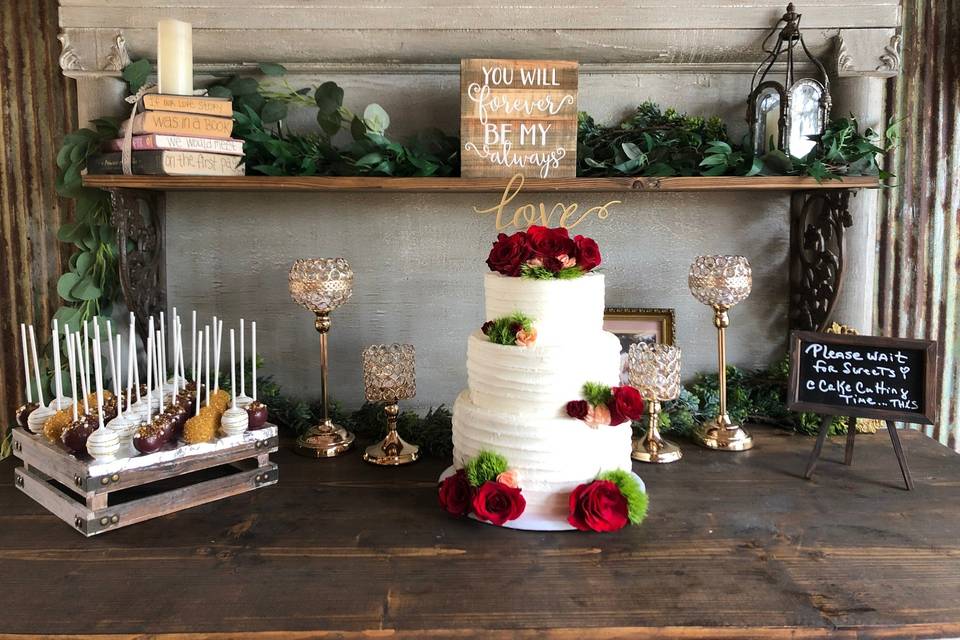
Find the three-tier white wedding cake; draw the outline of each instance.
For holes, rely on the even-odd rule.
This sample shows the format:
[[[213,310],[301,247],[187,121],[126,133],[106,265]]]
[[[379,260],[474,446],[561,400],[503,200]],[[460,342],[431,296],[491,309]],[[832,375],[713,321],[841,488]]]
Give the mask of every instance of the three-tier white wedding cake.
[[[604,275],[590,271],[572,278],[511,276],[491,271],[484,276],[485,327],[469,336],[467,352],[468,388],[459,395],[453,408],[453,465],[442,478],[468,466],[483,453],[500,455],[510,470],[508,484],[520,488],[524,505],[520,516],[497,524],[518,529],[547,530],[571,529],[571,495],[575,489],[596,479],[601,472],[631,469],[631,422],[619,415],[620,425],[571,417],[566,405],[572,400],[581,398],[586,382],[616,389],[619,383],[620,345],[616,336],[603,330],[604,298]],[[538,270],[532,275],[543,274],[540,259],[522,256]],[[474,518],[490,520],[473,510]],[[573,259],[564,262],[570,268]]]

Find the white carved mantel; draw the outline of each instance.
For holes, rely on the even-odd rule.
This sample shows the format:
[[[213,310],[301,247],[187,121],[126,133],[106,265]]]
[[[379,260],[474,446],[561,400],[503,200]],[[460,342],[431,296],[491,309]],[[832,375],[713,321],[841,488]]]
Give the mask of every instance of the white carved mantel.
[[[646,98],[696,114],[720,114],[736,139],[746,131],[743,119],[750,76],[761,58],[760,42],[786,8],[782,0],[719,0],[708,4],[684,0],[470,2],[463,0],[357,0],[347,3],[330,0],[118,0],[60,0],[61,68],[77,81],[79,120],[123,113],[121,69],[131,58],[155,60],[157,19],[170,16],[194,23],[194,58],[199,74],[248,67],[262,61],[284,63],[295,86],[332,78],[345,87],[350,106],[379,101],[392,116],[390,134],[399,137],[428,125],[458,131],[458,62],[461,57],[521,57],[575,59],[581,62],[581,106],[600,120],[615,119]],[[355,298],[333,317],[332,349],[333,395],[350,403],[360,400],[359,351],[366,343],[409,340],[418,346],[418,405],[451,404],[464,379],[465,336],[479,322],[482,260],[494,233],[492,221],[478,218],[470,208],[495,196],[422,194],[246,195],[245,194],[169,194],[166,200],[168,290],[171,304],[233,319],[258,318],[269,372],[298,393],[315,396],[317,368],[313,322],[289,302],[285,288],[286,266],[300,255],[343,254],[359,273]],[[786,329],[784,289],[788,195],[726,194],[627,194],[610,220],[580,230],[598,238],[607,253],[608,305],[676,308],[686,375],[714,367],[714,338],[708,314],[686,293],[686,267],[697,252],[745,252],[758,276],[754,296],[733,312],[729,349],[733,363],[759,367],[784,350]],[[886,80],[898,73],[900,9],[897,0],[810,0],[798,3],[806,42],[831,68],[835,115],[856,114],[864,126],[883,127]],[[867,331],[872,329],[877,191],[861,191],[850,201],[855,224],[847,233],[845,279],[833,318]],[[584,194],[572,199],[588,202],[599,197]]]

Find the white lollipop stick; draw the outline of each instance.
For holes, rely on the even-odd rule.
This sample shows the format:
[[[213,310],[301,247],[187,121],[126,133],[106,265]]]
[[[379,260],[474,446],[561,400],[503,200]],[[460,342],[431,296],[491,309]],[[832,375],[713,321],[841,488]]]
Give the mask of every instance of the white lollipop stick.
[[[179,342],[177,339],[178,323],[178,319],[175,314],[175,307],[172,322],[172,332],[174,345],[173,378],[173,387],[171,400],[172,404],[175,404],[178,392],[178,374],[179,352]]]
[[[257,370],[257,352],[256,339],[257,335],[256,330],[256,321],[251,321],[251,332],[252,368],[252,397],[253,401],[257,401],[257,378],[256,374]]]
[[[95,327],[95,341],[93,346],[94,356],[94,368],[97,398],[98,427],[102,429],[104,427],[103,418],[103,396],[102,377],[101,356],[98,323]]]
[[[195,415],[199,415],[201,406],[201,391],[198,386],[196,390],[196,411]],[[202,352],[195,354],[197,355],[196,366],[202,366]],[[200,332],[195,336],[195,340],[198,340],[200,344],[202,344],[203,338],[203,334],[204,333]]]
[[[222,320],[214,320],[214,349],[215,353],[214,368],[214,389],[219,391],[219,371],[221,351],[222,337],[223,324]]]
[[[22,344],[22,350],[24,373],[24,380],[26,389],[26,398],[28,404],[32,403],[32,386],[30,380],[30,357],[28,349],[26,325],[23,323],[20,324]]]
[[[69,327],[64,327],[66,343],[67,341],[68,359],[68,363],[73,401],[72,404],[72,417],[75,422],[78,418],[78,408],[77,385],[75,371],[75,350],[74,341],[69,331]]]
[[[185,357],[182,338],[182,321],[178,320],[178,331],[176,339],[179,345],[180,355],[180,371],[181,385],[185,388],[186,381],[185,368]]]
[[[210,406],[210,392],[211,388],[210,383],[210,328],[208,324],[204,329],[203,342],[204,340],[204,359],[206,367],[204,372],[205,388],[205,402],[206,406]]]
[[[164,311],[159,311],[159,328],[161,337],[158,343],[158,352],[161,357],[162,368],[159,373],[159,378],[163,380],[167,380],[166,359],[166,336]]]
[[[236,389],[236,377],[235,373],[236,369],[235,360],[235,342],[234,329],[231,328],[230,332],[231,354],[231,378],[232,400],[232,408],[236,410],[236,400],[237,396]]]
[[[152,386],[153,364],[154,341],[153,334],[149,332],[147,341],[146,378],[146,394],[148,410],[147,423],[149,424],[152,419]]]
[[[122,390],[120,376],[122,367],[121,367],[118,362],[112,365],[115,384],[115,397],[118,413],[118,417],[122,417],[123,413]],[[116,336],[116,353],[118,356],[122,353],[121,351],[122,343],[121,336],[118,332]]]
[[[110,370],[113,380],[114,394],[117,399],[118,403],[121,396],[120,383],[117,378],[119,371],[119,369],[116,363],[117,354],[115,352],[113,338],[112,325],[110,320],[107,320],[106,324],[108,341],[109,357]]]
[[[33,365],[35,372],[35,376],[37,387],[37,393],[39,405],[44,407],[43,393],[41,385],[41,380],[36,346],[35,333],[33,325],[30,325],[29,330],[32,355]]]
[[[89,414],[90,410],[89,403],[89,392],[88,381],[81,368],[78,366],[78,375],[81,385],[81,390],[84,401],[84,415]],[[75,344],[75,361],[78,365],[81,357],[82,351],[81,337],[79,332],[72,334]]]
[[[162,352],[163,348],[161,331],[157,330],[155,336],[155,355],[154,364],[156,368],[156,372],[159,396],[159,408],[158,412],[162,414],[164,407],[164,387],[162,359]]]
[[[192,310],[191,333],[191,361],[192,375],[194,383],[198,383],[197,352],[197,343],[198,333],[196,329],[196,319],[197,315],[196,310]]]
[[[155,330],[154,327],[154,318],[151,316],[148,320],[148,336],[150,339],[154,339]],[[148,370],[154,366],[155,355],[151,359],[147,361],[148,371],[148,387],[151,381],[156,384],[154,377]],[[158,346],[155,341],[152,354],[155,354]]]
[[[239,360],[240,368],[240,396],[245,396],[245,334],[244,319],[240,318],[240,356]]]
[[[83,344],[83,354],[84,360],[82,374],[86,383],[85,390],[85,395],[89,393],[90,383],[90,351],[89,346],[88,321],[84,321]],[[97,321],[96,316],[93,322]]]
[[[135,366],[135,355],[136,351],[135,346],[135,339],[133,331],[133,326],[131,323],[130,334],[128,340],[127,369],[127,406],[130,407],[132,403],[132,388]]]
[[[62,403],[61,399],[63,390],[60,372],[61,366],[60,350],[59,329],[58,321],[54,318],[52,331],[53,339],[54,375],[55,383],[56,405],[58,411],[62,409]]]

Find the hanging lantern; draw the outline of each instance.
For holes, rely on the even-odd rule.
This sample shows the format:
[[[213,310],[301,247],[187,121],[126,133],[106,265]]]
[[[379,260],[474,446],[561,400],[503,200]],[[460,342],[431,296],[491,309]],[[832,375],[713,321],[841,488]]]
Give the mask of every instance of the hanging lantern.
[[[800,32],[800,16],[790,2],[784,14],[763,41],[762,48],[767,55],[754,74],[748,101],[747,117],[754,153],[761,156],[773,148],[799,158],[804,157],[818,144],[809,138],[824,133],[831,107],[828,76],[824,67],[809,51]],[[799,52],[797,45],[819,73],[819,79],[810,77],[796,78],[795,66]],[[786,65],[782,83],[773,68],[778,62]],[[770,42],[775,36],[777,40],[771,46]]]

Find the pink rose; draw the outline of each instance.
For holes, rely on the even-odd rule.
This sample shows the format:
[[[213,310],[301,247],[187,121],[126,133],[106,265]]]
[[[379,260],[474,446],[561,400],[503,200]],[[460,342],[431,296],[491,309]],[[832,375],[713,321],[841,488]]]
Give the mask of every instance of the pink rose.
[[[499,474],[496,478],[497,482],[512,488],[519,488],[519,473],[515,470],[509,469]]]
[[[584,419],[588,426],[595,429],[600,426],[611,425],[611,415],[609,409],[604,405],[598,405],[589,407],[587,414]]]
[[[568,268],[576,266],[577,262],[575,258],[562,253],[558,258],[561,264],[562,268]]]
[[[515,341],[518,346],[528,347],[533,345],[536,341],[537,337],[537,332],[535,328],[531,328],[529,332],[521,329],[515,334]]]

